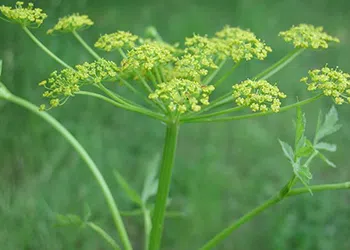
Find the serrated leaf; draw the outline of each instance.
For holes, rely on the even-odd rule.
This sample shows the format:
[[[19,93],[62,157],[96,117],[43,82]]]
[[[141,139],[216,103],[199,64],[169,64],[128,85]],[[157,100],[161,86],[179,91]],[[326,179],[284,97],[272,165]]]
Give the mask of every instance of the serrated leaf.
[[[284,154],[293,164],[294,160],[294,153],[292,147],[287,143],[280,140],[279,141],[279,142],[282,148]]]
[[[318,154],[317,154],[322,161],[323,161],[328,165],[334,168],[336,168],[336,165],[332,162],[330,160],[329,161],[327,157],[318,151]]]
[[[158,185],[158,181],[157,176],[160,163],[160,156],[158,153],[149,165],[148,164],[147,174],[144,183],[144,185],[141,196],[143,202],[146,203],[149,198],[153,196],[157,193]]]
[[[117,170],[114,170],[114,174],[117,180],[117,181],[122,188],[125,192],[130,200],[135,203],[141,206],[143,205],[143,204],[142,200],[140,196],[128,183],[118,172]]]
[[[299,143],[306,137],[304,137],[306,122],[305,114],[304,113],[303,114],[300,106],[298,106],[297,109],[296,125],[295,142],[295,148],[298,149],[298,146],[303,146],[303,143]]]
[[[302,183],[309,191],[312,195],[312,191],[309,186],[309,182],[312,178],[312,175],[310,171],[308,166],[304,165],[300,165],[300,163],[296,163],[294,164],[293,165],[293,169],[295,174]]]
[[[334,106],[332,106],[328,113],[326,115],[324,121],[318,128],[316,132],[315,139],[315,144],[317,144],[320,140],[329,135],[334,133],[340,129],[342,125],[338,124],[337,125],[338,119],[338,114]]]
[[[315,149],[320,150],[325,150],[330,152],[334,152],[338,149],[337,148],[336,144],[332,144],[324,142],[321,142],[317,143],[314,147]]]
[[[74,214],[65,214],[67,215],[61,214],[56,214],[56,218],[55,226],[82,226],[84,223],[82,219],[78,216]]]

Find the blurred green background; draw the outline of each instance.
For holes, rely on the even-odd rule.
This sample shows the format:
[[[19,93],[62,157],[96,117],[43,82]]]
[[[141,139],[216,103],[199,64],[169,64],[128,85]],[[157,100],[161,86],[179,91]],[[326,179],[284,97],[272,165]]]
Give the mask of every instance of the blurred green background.
[[[350,73],[349,57],[350,31],[350,2],[345,0],[276,1],[240,0],[213,1],[209,0],[146,1],[120,0],[75,0],[42,0],[33,2],[49,15],[42,28],[34,32],[49,48],[70,64],[93,60],[70,35],[48,36],[44,33],[62,16],[76,12],[89,15],[96,25],[80,34],[92,45],[101,34],[125,29],[141,36],[147,26],[154,25],[165,40],[175,43],[194,33],[211,35],[226,24],[251,30],[268,43],[274,50],[265,61],[244,64],[226,84],[228,90],[233,83],[257,73],[290,51],[292,46],[283,42],[277,35],[279,31],[287,29],[294,24],[305,23],[324,26],[327,32],[340,38],[341,42],[324,51],[307,51],[289,66],[272,78],[289,97],[286,103],[294,103],[296,95],[301,101],[310,95],[298,80],[311,68],[321,67],[327,63],[332,67],[337,66]],[[278,138],[291,142],[294,135],[293,122],[295,111],[249,120],[212,124],[189,124],[181,128],[171,192],[172,201],[170,208],[186,212],[186,217],[167,219],[162,250],[195,250],[228,224],[269,197],[289,179],[292,170],[280,149]],[[54,212],[82,214],[85,202],[91,207],[93,220],[116,236],[108,209],[90,172],[69,144],[46,123],[36,116],[17,106],[0,100],[0,248],[4,250],[78,249],[91,250],[110,248],[91,231],[72,228],[57,228],[52,226]],[[147,167],[161,151],[164,134],[164,126],[146,117],[120,110],[94,99],[78,96],[62,107],[50,112],[77,137],[94,159],[107,179],[121,210],[131,210],[133,206],[122,193],[112,175],[115,167],[140,191]],[[311,250],[350,249],[350,191],[334,191],[289,198],[235,231],[218,249],[260,249],[264,250],[291,249]],[[12,92],[37,104],[42,104],[41,90],[36,84],[61,67],[40,50],[18,26],[0,21],[0,57],[4,61],[2,80]],[[338,151],[328,157],[339,166],[332,170],[319,160],[312,165],[313,179],[312,184],[349,181],[350,110],[349,104],[338,108],[343,129],[328,140],[338,145]],[[326,111],[332,106],[331,101],[325,98],[304,108],[308,121],[308,135],[312,136],[319,108]],[[142,217],[124,217],[136,250],[141,249],[143,242]],[[15,1],[3,1],[0,3],[13,5]]]

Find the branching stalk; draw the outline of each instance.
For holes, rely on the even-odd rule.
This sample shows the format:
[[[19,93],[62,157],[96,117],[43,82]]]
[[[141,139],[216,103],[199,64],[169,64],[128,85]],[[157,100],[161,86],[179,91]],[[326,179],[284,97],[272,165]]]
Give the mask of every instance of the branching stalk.
[[[31,39],[45,52],[52,58],[60,64],[65,67],[68,68],[72,69],[72,67],[67,64],[53,53],[44,45],[38,40],[28,28],[23,26],[22,28]]]

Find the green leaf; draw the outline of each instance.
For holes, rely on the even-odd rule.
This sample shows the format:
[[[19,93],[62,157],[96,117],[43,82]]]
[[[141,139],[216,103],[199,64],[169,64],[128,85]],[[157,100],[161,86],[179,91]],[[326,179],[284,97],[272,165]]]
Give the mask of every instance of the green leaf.
[[[312,145],[308,145],[308,144],[304,146],[299,148],[296,153],[297,154],[295,154],[297,158],[310,156],[314,151],[314,149]]]
[[[127,195],[130,200],[139,205],[142,206],[143,204],[141,197],[139,195],[128,183],[117,171],[118,170],[114,170],[114,174],[119,184],[123,189]]]
[[[338,149],[337,148],[336,144],[332,144],[324,142],[321,142],[317,143],[314,147],[315,149],[320,150],[325,150],[330,152],[334,152]]]
[[[302,142],[304,140],[305,140],[304,134],[305,132],[306,120],[305,115],[302,111],[300,106],[298,106],[297,109],[296,127],[295,142],[295,148],[296,150],[300,147],[304,146]]]
[[[315,137],[314,144],[317,144],[320,140],[329,135],[334,133],[340,129],[342,125],[338,124],[337,125],[338,119],[338,114],[334,106],[332,106],[328,113],[326,115],[324,121],[321,125],[319,123],[318,126]]]
[[[298,163],[293,164],[293,169],[295,174],[298,178],[309,191],[312,195],[312,191],[309,186],[309,182],[312,178],[312,175],[308,166],[304,165],[300,165],[299,161]]]
[[[292,147],[287,143],[280,140],[279,141],[279,142],[281,146],[285,156],[293,163],[294,161],[294,153]]]
[[[55,226],[80,226],[84,225],[84,223],[82,219],[78,216],[73,214],[65,214],[67,215],[60,214],[56,214],[56,221]]]
[[[332,162],[329,160],[328,159],[328,158],[318,151],[317,154],[322,161],[323,161],[328,165],[334,168],[336,168],[336,165]]]
[[[158,185],[158,181],[157,176],[160,163],[160,156],[158,153],[148,165],[147,174],[144,183],[144,185],[141,196],[143,203],[146,204],[149,198],[153,196],[157,193]]]

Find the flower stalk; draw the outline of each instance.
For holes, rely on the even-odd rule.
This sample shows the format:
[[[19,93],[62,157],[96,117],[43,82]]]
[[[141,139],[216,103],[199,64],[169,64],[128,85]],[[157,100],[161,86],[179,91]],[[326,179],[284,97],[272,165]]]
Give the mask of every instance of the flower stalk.
[[[152,219],[152,228],[150,236],[149,250],[159,250],[160,248],[162,235],[164,224],[165,213],[167,202],[171,181],[172,171],[174,164],[175,155],[178,135],[179,131],[179,125],[178,121],[170,121],[167,123],[166,132],[162,160],[159,176],[159,181],[154,212]]]

